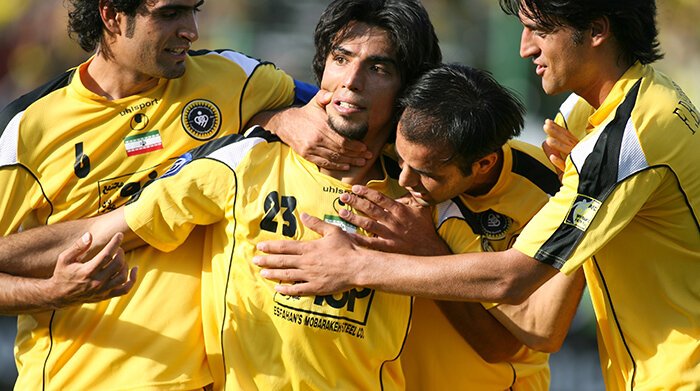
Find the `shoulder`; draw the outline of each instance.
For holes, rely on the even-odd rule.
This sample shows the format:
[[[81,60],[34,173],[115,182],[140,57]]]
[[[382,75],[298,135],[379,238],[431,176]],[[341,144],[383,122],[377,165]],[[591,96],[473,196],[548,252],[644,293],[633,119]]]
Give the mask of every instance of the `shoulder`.
[[[512,140],[507,143],[506,151],[510,150],[512,155],[512,166],[511,171],[515,174],[523,177],[547,194],[554,195],[559,189],[561,184],[554,168],[545,155],[541,148],[535,146],[518,140]]]
[[[273,63],[255,58],[234,50],[228,49],[218,49],[214,50],[206,49],[191,51],[188,53],[191,62],[196,66],[216,66],[224,68],[236,68],[241,70],[245,75],[250,76],[259,68],[263,66],[278,70]]]

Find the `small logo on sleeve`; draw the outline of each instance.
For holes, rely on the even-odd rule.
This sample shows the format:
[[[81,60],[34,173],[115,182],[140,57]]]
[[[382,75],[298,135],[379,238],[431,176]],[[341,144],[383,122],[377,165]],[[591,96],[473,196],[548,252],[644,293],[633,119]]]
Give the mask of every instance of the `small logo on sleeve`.
[[[570,225],[574,226],[580,230],[585,232],[588,228],[600,207],[602,203],[594,198],[584,195],[579,194],[572,206],[569,212],[565,222]]]
[[[188,135],[199,141],[206,141],[215,137],[219,130],[221,125],[221,111],[215,104],[207,100],[200,99],[189,102],[182,111],[181,120],[182,125]]]

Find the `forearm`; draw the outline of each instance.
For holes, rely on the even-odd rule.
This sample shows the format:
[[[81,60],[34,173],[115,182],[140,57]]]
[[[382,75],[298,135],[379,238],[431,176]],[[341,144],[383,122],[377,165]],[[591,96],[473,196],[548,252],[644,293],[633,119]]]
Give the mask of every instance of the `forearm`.
[[[510,358],[522,347],[522,343],[511,333],[479,303],[444,301],[436,301],[438,306],[454,328],[471,347],[487,362],[494,363],[506,361]]]
[[[363,249],[359,253],[355,270],[349,274],[353,284],[390,292],[446,300],[510,303],[517,304],[524,300],[545,281],[556,273],[556,269],[540,263],[513,249],[504,252],[484,253],[473,253],[436,257],[419,257],[385,253]]]
[[[52,275],[57,257],[60,253],[85,232],[85,221],[79,220],[59,224],[34,228],[26,231],[0,238],[0,272],[16,276],[40,278],[47,278]]]
[[[0,315],[12,315],[42,311],[51,310],[56,308],[55,299],[52,295],[53,291],[50,280],[18,277],[0,273],[0,311]]]
[[[92,257],[118,232],[124,233],[123,247],[126,251],[144,244],[129,228],[124,218],[123,207],[112,212],[89,219],[70,221],[47,226],[42,226],[19,233],[0,238],[0,272],[16,276],[38,278],[47,278],[52,276],[58,255],[88,231],[92,234],[92,246],[85,256]]]
[[[577,310],[585,283],[582,271],[579,270],[570,277],[560,273],[544,284],[529,297],[526,301],[519,305],[501,305],[491,310],[492,314],[502,323],[521,341],[529,347],[536,350],[552,353],[559,350],[566,336],[572,320]]]

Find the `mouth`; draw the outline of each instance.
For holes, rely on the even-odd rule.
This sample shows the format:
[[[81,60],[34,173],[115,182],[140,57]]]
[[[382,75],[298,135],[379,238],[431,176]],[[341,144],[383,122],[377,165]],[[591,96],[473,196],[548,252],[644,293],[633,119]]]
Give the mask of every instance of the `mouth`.
[[[365,109],[363,106],[357,104],[342,100],[336,99],[338,100],[334,100],[334,104],[338,112],[342,114],[351,114],[359,112]]]
[[[543,65],[539,64],[535,64],[536,66],[536,74],[541,77],[543,76],[545,71],[547,67]]]
[[[423,193],[413,191],[409,191],[409,192],[411,195],[420,205],[425,206],[430,206],[429,202],[425,200],[423,195],[421,194]]]
[[[180,47],[178,48],[169,48],[165,49],[165,52],[175,57],[182,58],[184,58],[187,54],[189,47]]]

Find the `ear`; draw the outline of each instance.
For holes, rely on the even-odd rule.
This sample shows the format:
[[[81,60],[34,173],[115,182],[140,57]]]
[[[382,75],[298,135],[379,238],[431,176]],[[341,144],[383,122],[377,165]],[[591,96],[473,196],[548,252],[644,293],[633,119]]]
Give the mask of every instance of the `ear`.
[[[598,46],[604,42],[610,39],[612,33],[609,19],[606,16],[595,19],[592,23],[590,29],[592,42],[590,43],[594,46]]]
[[[494,152],[487,155],[476,161],[472,165],[472,170],[473,174],[477,174],[482,175],[490,172],[493,167],[498,163],[498,156],[499,156],[497,152]]]
[[[101,18],[106,30],[109,35],[117,35],[121,34],[120,22],[123,15],[115,10],[112,2],[108,0],[99,0],[99,11]]]

